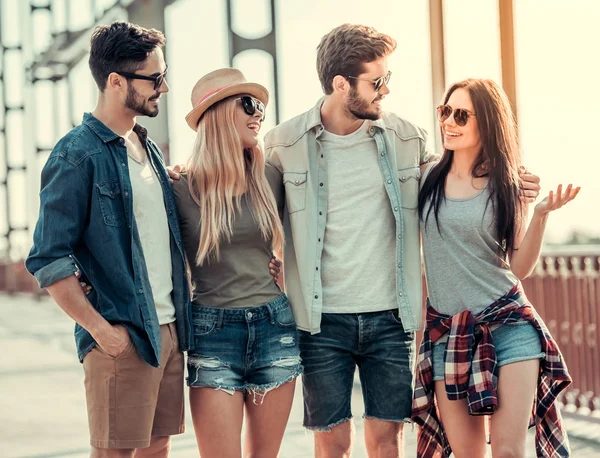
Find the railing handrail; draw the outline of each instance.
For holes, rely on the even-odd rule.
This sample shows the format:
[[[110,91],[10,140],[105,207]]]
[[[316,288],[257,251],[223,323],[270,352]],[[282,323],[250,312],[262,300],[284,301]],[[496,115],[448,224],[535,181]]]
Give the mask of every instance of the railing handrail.
[[[600,244],[586,244],[584,245],[544,245],[542,249],[541,257],[546,256],[600,256]]]

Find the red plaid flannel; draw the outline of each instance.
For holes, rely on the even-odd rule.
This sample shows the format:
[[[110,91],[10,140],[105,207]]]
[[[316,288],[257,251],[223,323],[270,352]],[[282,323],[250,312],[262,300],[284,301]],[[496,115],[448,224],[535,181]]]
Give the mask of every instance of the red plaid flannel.
[[[445,385],[448,398],[452,400],[467,398],[470,415],[491,415],[497,406],[497,386],[498,368],[490,326],[526,320],[538,330],[545,357],[541,360],[536,401],[533,405],[530,427],[536,426],[536,457],[550,458],[569,457],[570,452],[568,440],[559,411],[555,403],[557,396],[572,382],[557,344],[527,299],[519,283],[509,292],[475,316],[468,310],[454,316],[443,315],[428,304],[426,326],[419,353],[412,413],[412,420],[419,425],[417,458],[450,457],[451,449],[437,415],[434,399],[434,387],[432,361],[432,345],[444,335],[449,334],[445,355]]]

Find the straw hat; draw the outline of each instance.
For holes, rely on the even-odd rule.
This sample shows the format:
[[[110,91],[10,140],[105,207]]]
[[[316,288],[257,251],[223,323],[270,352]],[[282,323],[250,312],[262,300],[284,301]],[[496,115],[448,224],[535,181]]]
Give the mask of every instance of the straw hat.
[[[268,104],[269,94],[266,88],[256,83],[247,82],[241,71],[233,68],[222,68],[209,73],[201,78],[195,85],[192,91],[191,100],[193,108],[188,114],[185,119],[189,126],[196,132],[198,123],[202,115],[209,107],[222,100],[228,97],[239,94],[249,94],[262,102],[265,106]]]

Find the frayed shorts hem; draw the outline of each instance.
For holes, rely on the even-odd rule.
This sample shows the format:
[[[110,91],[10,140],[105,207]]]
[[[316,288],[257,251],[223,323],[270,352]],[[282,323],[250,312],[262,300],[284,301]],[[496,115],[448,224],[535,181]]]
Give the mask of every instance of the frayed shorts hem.
[[[508,359],[498,363],[498,367],[502,367],[509,364],[525,361],[541,359],[545,357],[545,353],[541,353],[536,355],[528,356],[521,356]],[[433,381],[444,381],[445,379],[444,375],[438,375],[433,377]]]
[[[393,423],[410,423],[411,421],[410,417],[403,417],[402,419],[392,418],[385,418],[378,416],[363,414],[362,418],[365,419],[371,419],[383,421]]]
[[[207,383],[197,383],[192,384],[188,383],[189,388],[211,388],[217,390],[222,390],[232,395],[237,391],[244,392],[266,393],[283,385],[294,380],[302,374],[302,368],[295,370],[293,374],[280,381],[273,382],[265,384],[245,384],[241,386],[226,386],[221,384]]]
[[[331,432],[331,429],[337,426],[347,422],[351,420],[354,417],[350,416],[323,427],[319,426],[310,426],[305,424],[303,425],[305,429],[317,432]]]

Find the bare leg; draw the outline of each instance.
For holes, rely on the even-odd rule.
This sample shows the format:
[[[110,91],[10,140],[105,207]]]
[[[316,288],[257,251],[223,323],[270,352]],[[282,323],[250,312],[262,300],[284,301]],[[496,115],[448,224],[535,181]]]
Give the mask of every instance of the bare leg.
[[[349,420],[331,428],[330,432],[315,431],[314,435],[315,441],[315,458],[350,458],[352,447],[352,441],[355,433],[353,421]]]
[[[467,403],[466,399],[458,400],[449,400],[446,394],[444,381],[435,381],[435,394],[438,404],[441,419],[446,434],[455,458],[485,458],[486,454],[485,431],[484,417],[480,416],[469,416]]]
[[[403,449],[403,422],[396,422],[386,421],[370,418],[365,420],[365,442],[369,458],[401,458],[404,456]]]
[[[268,392],[264,396],[256,395],[250,392],[246,396],[245,404],[246,408],[246,428],[244,446],[244,458],[277,458],[292,406],[295,386],[294,380]]]
[[[204,387],[190,388],[190,406],[193,423],[200,454],[204,458],[241,458],[241,434],[243,415],[244,393],[237,391],[232,395],[220,390]]]
[[[526,457],[526,436],[538,382],[539,364],[539,359],[534,359],[508,364],[499,368],[498,391],[498,408],[491,419],[492,454],[494,458]]]
[[[90,453],[90,458],[133,458],[136,449],[109,449],[97,448],[92,446],[91,455]]]
[[[168,458],[169,455],[171,442],[170,441],[170,436],[152,436],[150,447],[141,449],[136,449],[134,456],[136,458]]]

